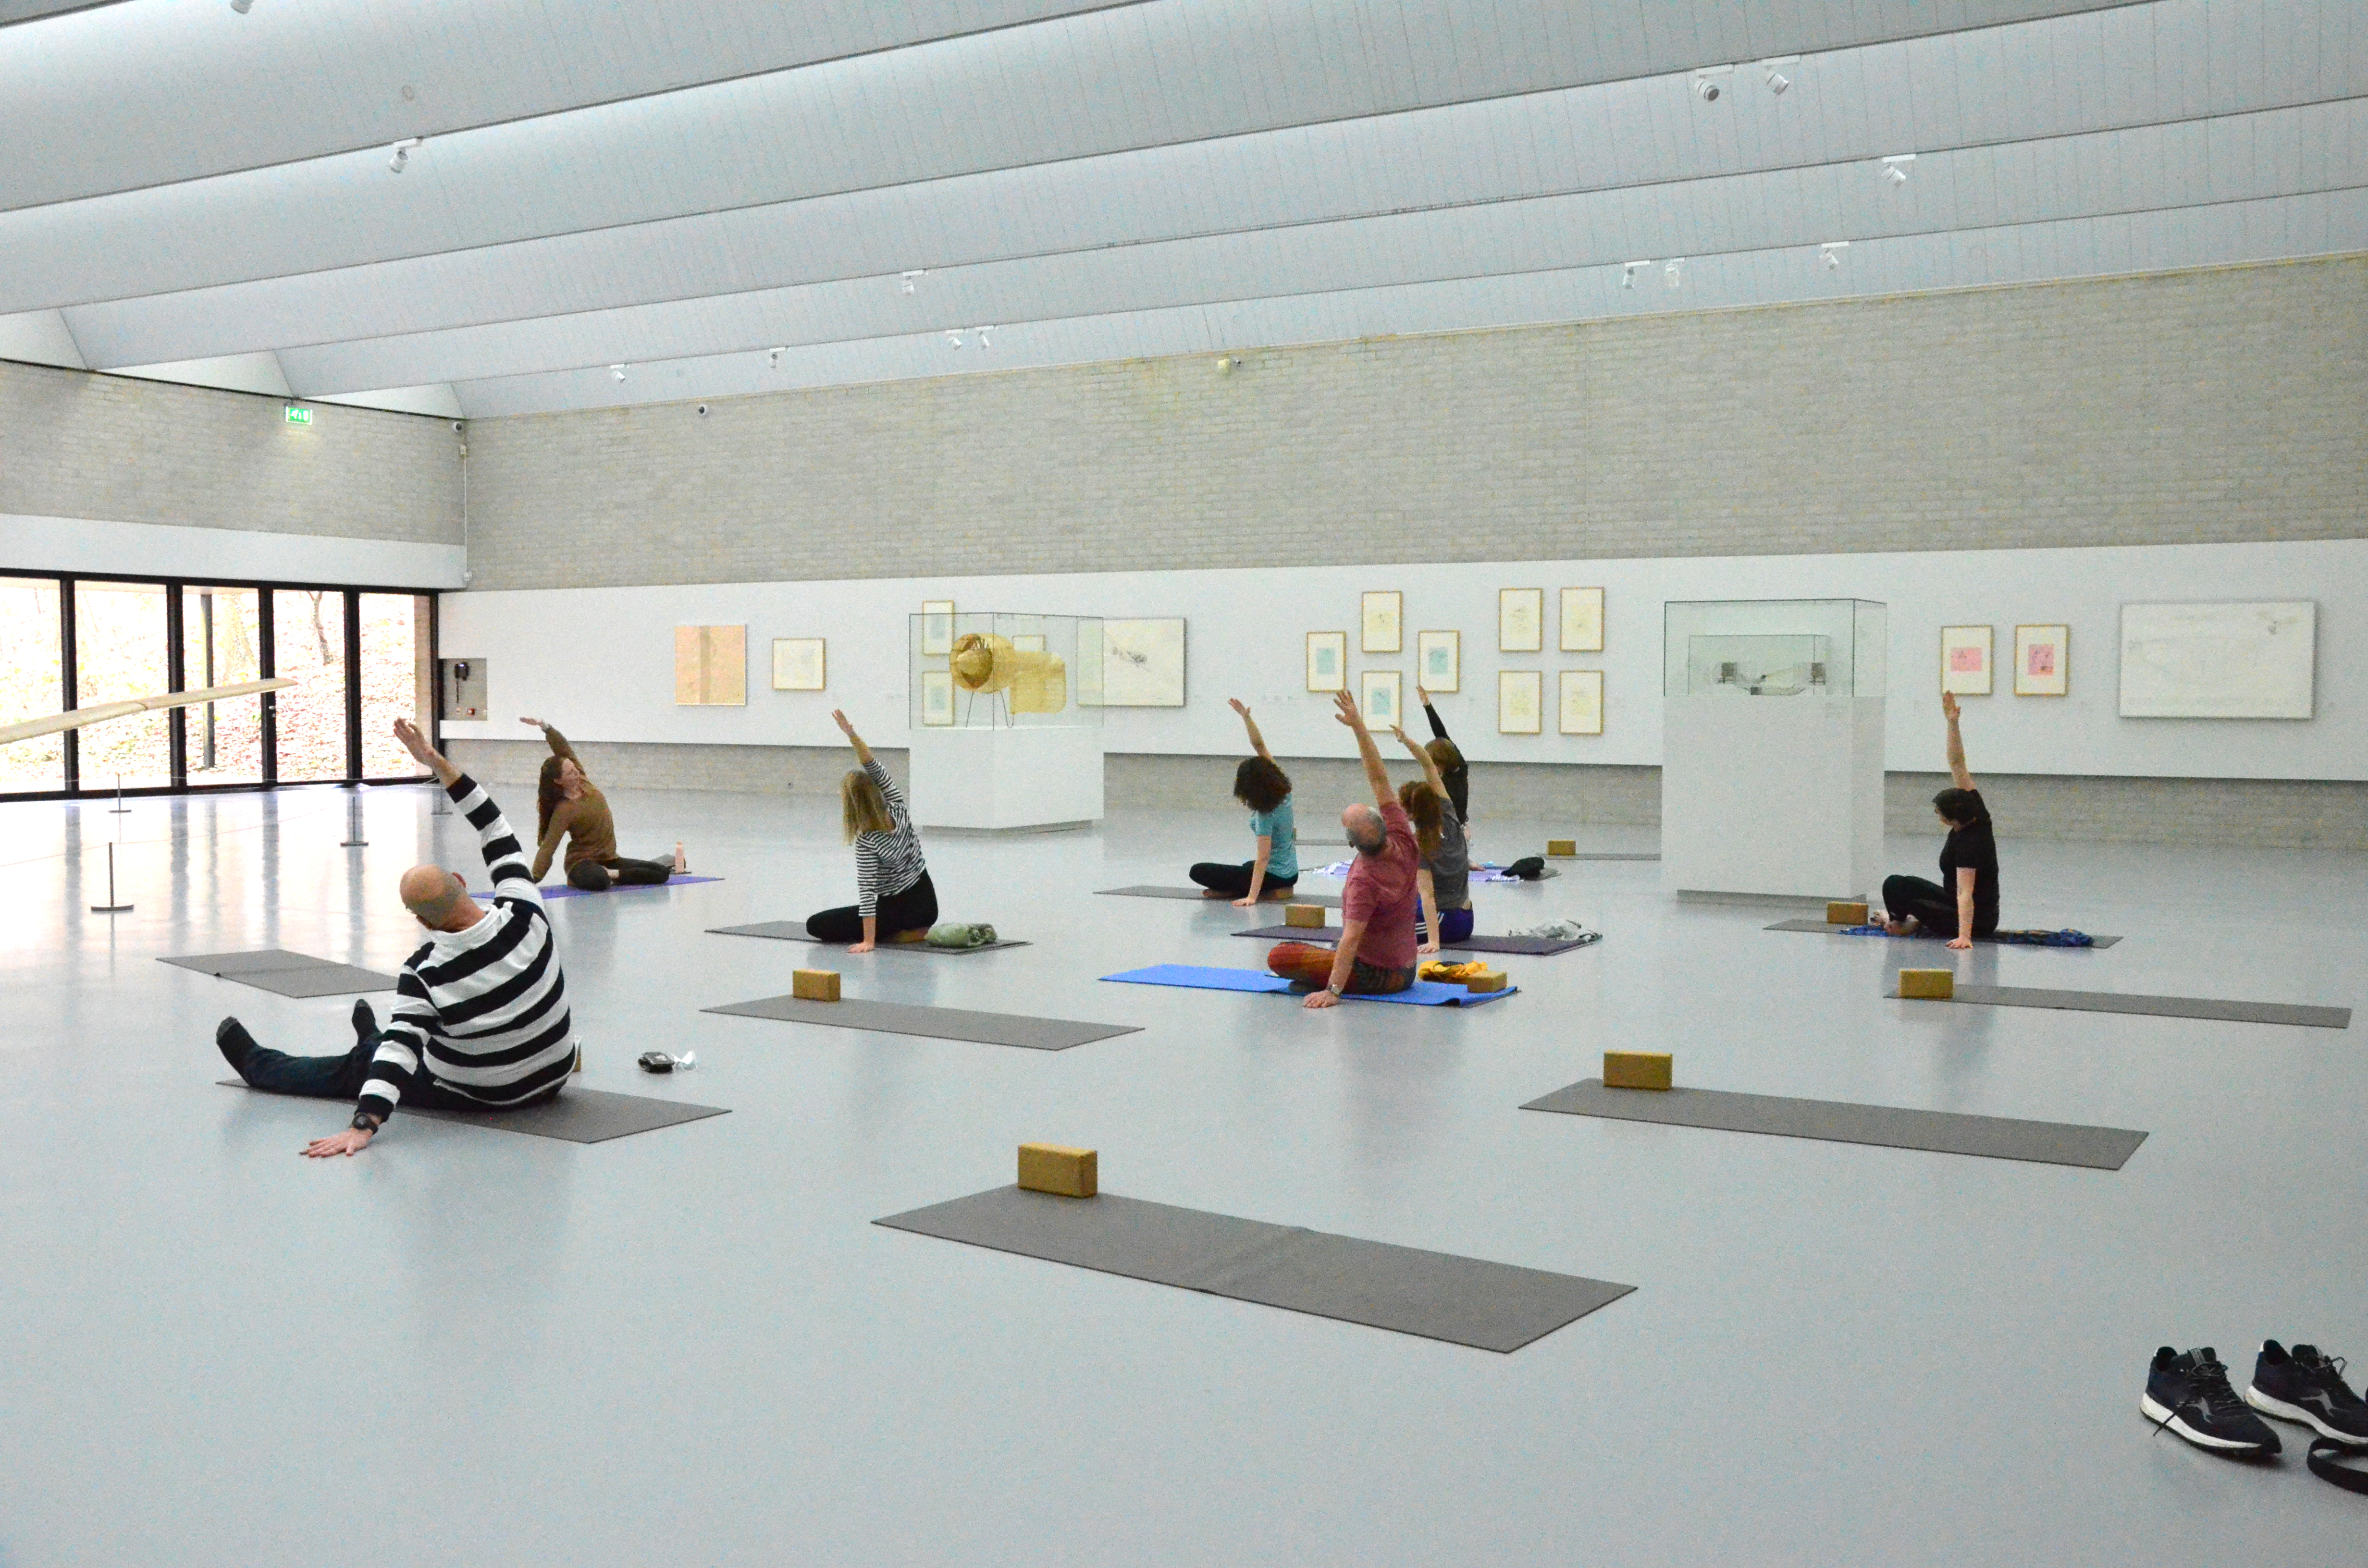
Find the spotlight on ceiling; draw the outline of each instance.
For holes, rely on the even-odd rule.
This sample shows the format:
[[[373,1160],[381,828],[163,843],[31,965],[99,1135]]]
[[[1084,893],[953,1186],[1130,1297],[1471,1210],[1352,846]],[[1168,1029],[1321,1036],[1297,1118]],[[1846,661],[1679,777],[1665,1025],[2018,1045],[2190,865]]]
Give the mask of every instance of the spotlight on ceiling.
[[[609,367],[609,370],[614,381],[620,382],[626,381],[627,366],[623,364],[614,364]]]
[[[768,369],[779,370],[781,358],[785,351],[784,347],[774,347],[768,352]]]
[[[1634,285],[1634,278],[1638,272],[1652,266],[1653,260],[1649,258],[1642,260],[1632,261],[1622,265],[1622,289],[1633,289]]]
[[[1718,102],[1735,69],[1731,64],[1702,69],[1695,73],[1691,90],[1698,98],[1706,103]]]
[[[1907,165],[1916,161],[1916,154],[1908,154],[1887,156],[1882,159],[1882,178],[1894,186],[1905,184],[1909,176]]]
[[[389,166],[391,172],[399,175],[404,171],[412,150],[422,145],[424,139],[419,137],[412,137],[400,140],[393,143]]]
[[[1793,84],[1791,78],[1782,74],[1782,67],[1797,65],[1799,56],[1787,56],[1765,60],[1759,62],[1765,74],[1766,84],[1773,96],[1782,97]]]
[[[1681,278],[1680,269],[1686,258],[1673,258],[1667,263],[1665,268],[1665,281],[1668,288],[1674,290],[1681,287]]]
[[[1839,253],[1849,247],[1850,242],[1827,242],[1820,245],[1819,259],[1827,269],[1837,269],[1841,266],[1842,258]]]
[[[236,13],[242,15],[249,14],[255,0],[230,0],[231,8]]]
[[[917,281],[926,275],[926,269],[917,269],[902,272],[900,279],[902,294],[910,295],[915,294]]]
[[[993,324],[983,326],[977,329],[977,345],[982,350],[989,347],[989,335],[996,329]]]
[[[958,350],[963,347],[963,339],[960,331],[949,330],[946,335],[949,347]]]

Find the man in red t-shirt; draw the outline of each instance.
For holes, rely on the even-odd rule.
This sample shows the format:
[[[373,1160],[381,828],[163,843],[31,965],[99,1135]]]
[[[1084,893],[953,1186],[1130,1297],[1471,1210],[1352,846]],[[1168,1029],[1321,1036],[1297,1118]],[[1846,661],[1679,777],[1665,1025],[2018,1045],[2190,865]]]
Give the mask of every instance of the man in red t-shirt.
[[[1336,692],[1337,719],[1355,733],[1375,804],[1355,803],[1344,809],[1340,822],[1356,854],[1344,892],[1342,936],[1335,950],[1298,942],[1281,943],[1269,955],[1273,973],[1324,988],[1309,994],[1304,1005],[1311,1009],[1333,1006],[1346,994],[1386,994],[1406,989],[1415,980],[1417,942],[1416,932],[1417,846],[1411,821],[1394,792],[1376,745],[1349,692]]]

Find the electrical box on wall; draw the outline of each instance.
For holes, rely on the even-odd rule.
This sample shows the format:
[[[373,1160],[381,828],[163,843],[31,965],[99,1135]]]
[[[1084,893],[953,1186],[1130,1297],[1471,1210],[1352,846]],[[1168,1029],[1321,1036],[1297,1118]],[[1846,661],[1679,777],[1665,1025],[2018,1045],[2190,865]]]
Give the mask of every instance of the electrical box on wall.
[[[447,720],[484,720],[487,711],[485,661],[479,659],[439,659],[439,702],[441,716]]]

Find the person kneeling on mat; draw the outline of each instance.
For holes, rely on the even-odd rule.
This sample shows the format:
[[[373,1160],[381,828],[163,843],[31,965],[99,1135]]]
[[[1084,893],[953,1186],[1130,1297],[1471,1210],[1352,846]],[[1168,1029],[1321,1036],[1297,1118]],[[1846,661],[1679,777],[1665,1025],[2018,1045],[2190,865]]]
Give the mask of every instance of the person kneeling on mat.
[[[842,780],[843,825],[847,840],[855,846],[859,877],[859,903],[821,911],[807,919],[807,933],[820,942],[850,944],[851,953],[870,953],[880,940],[922,942],[939,917],[937,898],[903,794],[841,711],[834,710],[833,718],[851,743],[861,767],[848,772]]]
[[[1969,949],[1974,937],[1987,937],[1996,932],[1999,918],[1998,862],[1991,818],[1967,767],[1960,729],[1960,709],[1954,693],[1945,693],[1942,701],[1947,728],[1947,756],[1954,784],[1933,796],[1934,811],[1950,830],[1940,858],[1940,868],[1948,886],[1918,877],[1896,875],[1885,879],[1883,892],[1886,928],[1893,937],[1922,932],[1948,937],[1950,949]]]
[[[365,1148],[407,1095],[414,1106],[481,1110],[513,1108],[554,1097],[566,1084],[576,1052],[563,973],[547,914],[518,841],[491,797],[431,747],[409,721],[396,720],[393,733],[416,759],[429,767],[477,834],[493,888],[491,910],[476,903],[459,874],[433,865],[415,866],[401,878],[400,897],[431,938],[404,962],[389,1023],[381,1030],[367,1000],[357,1001],[351,1017],[359,1043],[342,1056],[296,1058],[259,1046],[234,1016],[217,1027],[217,1047],[247,1085],[268,1092],[359,1101],[348,1131],[306,1146],[308,1157],[352,1154]]]
[[[1231,899],[1235,907],[1252,907],[1262,898],[1285,898],[1294,890],[1299,872],[1290,779],[1270,755],[1247,707],[1236,699],[1228,701],[1245,723],[1256,755],[1242,761],[1237,769],[1233,797],[1250,809],[1256,852],[1254,859],[1236,866],[1221,863],[1198,863],[1189,871],[1191,880],[1205,890],[1204,896]]]
[[[1401,785],[1397,795],[1415,828],[1419,860],[1417,873],[1419,898],[1417,923],[1420,954],[1440,952],[1442,943],[1460,943],[1471,935],[1475,918],[1469,896],[1469,854],[1463,819],[1431,751],[1413,741],[1400,727],[1393,726],[1393,734],[1412,754],[1424,771],[1424,779]]]
[[[563,860],[567,884],[580,892],[605,892],[617,885],[659,885],[687,869],[679,846],[670,861],[628,859],[618,856],[613,818],[604,795],[589,779],[566,738],[553,727],[529,716],[520,722],[541,729],[552,754],[542,763],[538,790],[538,849],[529,874],[540,883],[564,837],[568,845]]]
[[[1341,813],[1341,824],[1356,854],[1344,889],[1342,930],[1337,948],[1330,951],[1311,944],[1285,941],[1269,954],[1269,970],[1284,978],[1325,987],[1308,995],[1304,1006],[1320,1009],[1337,1005],[1343,995],[1388,994],[1405,990],[1414,983],[1417,960],[1415,923],[1418,851],[1412,822],[1392,789],[1376,746],[1349,693],[1336,692],[1337,719],[1355,734],[1374,804],[1350,804]]]

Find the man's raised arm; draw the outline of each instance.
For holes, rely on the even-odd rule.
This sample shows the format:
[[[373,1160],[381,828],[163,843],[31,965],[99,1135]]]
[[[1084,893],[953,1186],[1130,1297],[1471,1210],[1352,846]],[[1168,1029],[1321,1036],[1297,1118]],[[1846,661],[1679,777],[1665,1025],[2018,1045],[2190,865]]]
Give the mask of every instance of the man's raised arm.
[[[1344,690],[1335,693],[1338,722],[1351,729],[1356,737],[1368,782],[1373,792],[1376,809],[1384,811],[1396,801],[1375,742],[1365,725],[1352,696]]]
[[[522,846],[500,810],[481,786],[460,771],[427,742],[414,723],[405,719],[396,719],[393,727],[396,737],[416,759],[430,768],[480,836],[482,855],[496,891],[541,902]]]

